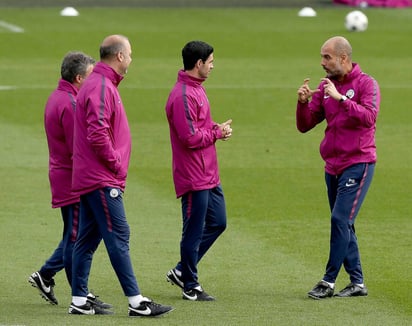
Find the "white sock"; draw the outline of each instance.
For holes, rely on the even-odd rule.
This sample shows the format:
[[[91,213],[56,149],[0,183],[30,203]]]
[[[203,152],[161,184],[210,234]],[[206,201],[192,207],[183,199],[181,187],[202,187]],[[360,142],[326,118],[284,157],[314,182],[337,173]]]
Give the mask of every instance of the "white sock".
[[[324,280],[322,281],[326,282],[333,290],[335,286],[335,283],[331,283]]]
[[[148,298],[144,297],[140,294],[139,295],[133,296],[128,297],[129,305],[135,308],[139,306],[142,301],[151,301]]]
[[[360,284],[355,284],[358,286],[362,288],[364,288],[364,283]]]
[[[81,306],[86,304],[87,300],[87,297],[85,297],[73,296],[72,299],[72,303],[77,306]]]
[[[182,272],[179,270],[175,268],[174,271],[178,277],[181,277],[182,276]]]

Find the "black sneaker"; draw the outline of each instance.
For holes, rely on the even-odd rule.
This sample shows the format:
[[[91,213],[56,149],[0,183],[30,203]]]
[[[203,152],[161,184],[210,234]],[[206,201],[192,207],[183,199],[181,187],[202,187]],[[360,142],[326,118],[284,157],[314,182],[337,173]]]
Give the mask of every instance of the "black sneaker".
[[[181,278],[182,277],[179,277],[176,271],[178,271],[174,268],[167,272],[166,278],[168,282],[169,282],[173,285],[176,285],[183,289],[184,288],[184,284]]]
[[[199,285],[198,287],[191,289],[187,291],[183,291],[183,295],[182,298],[186,300],[195,301],[215,301],[215,298],[206,293]]]
[[[37,288],[38,289],[40,294],[44,299],[52,304],[56,305],[59,303],[54,295],[53,286],[54,288],[55,284],[54,279],[46,280],[42,278],[39,272],[34,272],[29,276],[28,280],[31,284],[32,286]]]
[[[95,306],[89,302],[87,300],[86,304],[82,305],[83,306],[78,306],[73,303],[72,302],[69,308],[69,314],[82,315],[98,315],[96,314],[103,315],[109,315],[113,314],[113,311],[105,309],[100,308],[99,306]]]
[[[77,306],[73,303],[72,302],[69,308],[69,314],[84,315],[94,315],[95,313],[95,311],[93,307],[90,303],[91,302],[85,302],[87,303],[81,306]]]
[[[87,301],[91,303],[92,305],[96,307],[96,306],[102,309],[110,309],[114,307],[111,304],[107,303],[104,302],[97,298],[100,297],[91,292],[87,296]]]
[[[322,299],[326,298],[331,297],[333,296],[334,290],[328,283],[322,280],[318,283],[315,286],[309,293],[308,291],[308,296],[313,299]]]
[[[161,305],[154,302],[149,299],[145,299],[147,300],[142,301],[139,306],[135,308],[130,305],[129,306],[128,311],[128,315],[131,317],[158,317],[163,315],[173,310],[174,308],[170,306]]]
[[[334,295],[337,297],[349,297],[362,296],[366,296],[368,295],[368,291],[366,287],[367,286],[364,286],[362,287],[356,284],[352,283],[350,283],[343,289],[338,293]]]

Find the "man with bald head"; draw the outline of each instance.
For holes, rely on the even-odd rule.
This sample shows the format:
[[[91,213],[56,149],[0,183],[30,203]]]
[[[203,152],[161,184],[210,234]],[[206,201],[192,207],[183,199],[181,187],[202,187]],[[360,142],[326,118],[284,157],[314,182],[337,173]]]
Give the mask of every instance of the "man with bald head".
[[[145,316],[149,317],[162,315],[172,310],[172,307],[158,304],[147,298],[142,296],[133,270],[129,252],[129,243],[130,231],[123,204],[123,196],[131,151],[131,136],[127,117],[117,87],[122,80],[132,60],[132,52],[130,42],[125,36],[111,35],[104,39],[100,47],[100,60],[78,94],[74,127],[73,170],[73,191],[80,196],[80,210],[79,233],[73,252],[72,301],[69,310],[69,314],[106,314],[110,312],[100,308],[87,301],[88,281],[93,255],[103,238],[113,268],[121,285],[123,291],[129,302],[128,316]]]
[[[321,81],[317,89],[312,90],[309,86],[309,78],[305,79],[302,86],[297,91],[298,99],[296,113],[296,121],[298,130],[303,133],[307,132],[326,119],[326,126],[324,138],[320,145],[320,153],[325,162],[325,178],[331,215],[330,251],[325,273],[323,277],[308,294],[309,298],[320,299],[332,297],[334,293],[335,282],[342,265],[349,275],[350,282],[345,288],[335,295],[335,297],[345,297],[366,296],[368,292],[364,281],[354,223],[371,183],[377,158],[375,140],[376,121],[380,105],[380,92],[378,84],[372,77],[362,72],[360,66],[352,61],[352,48],[348,40],[340,36],[336,36],[327,40],[321,48],[321,65],[327,75]]]

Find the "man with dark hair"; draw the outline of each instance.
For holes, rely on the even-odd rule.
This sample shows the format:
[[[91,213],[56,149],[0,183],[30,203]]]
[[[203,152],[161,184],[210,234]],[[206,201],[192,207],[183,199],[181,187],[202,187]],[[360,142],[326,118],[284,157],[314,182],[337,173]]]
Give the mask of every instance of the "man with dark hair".
[[[64,268],[70,286],[72,282],[72,251],[77,236],[79,207],[79,196],[73,193],[71,189],[72,169],[74,114],[77,94],[84,81],[91,72],[96,60],[81,52],[69,52],[64,58],[61,65],[61,77],[56,88],[49,97],[45,107],[44,118],[44,124],[49,150],[49,178],[51,190],[53,208],[60,208],[63,221],[63,234],[62,239],[52,255],[38,271],[31,274],[28,281],[39,290],[41,296],[52,304],[58,304],[53,288],[55,284],[53,277],[58,272]],[[88,300],[105,308],[110,308],[111,306],[100,301],[90,292],[87,297]]]
[[[229,139],[232,134],[231,124],[232,119],[220,124],[214,122],[211,117],[209,102],[202,84],[208,77],[213,67],[213,47],[203,41],[193,41],[186,44],[182,51],[184,69],[179,71],[176,84],[170,93],[165,109],[169,125],[173,160],[173,177],[177,198],[181,198],[183,225],[183,229],[180,247],[180,262],[167,273],[167,280],[183,289],[183,299],[194,301],[212,301],[216,299],[205,292],[198,281],[198,274],[197,265],[209,249],[226,228],[226,212],[224,196],[220,181],[215,143],[218,139],[225,140]]]
[[[375,79],[363,72],[357,63],[352,62],[352,48],[346,37],[336,36],[327,40],[321,47],[321,65],[327,74],[322,80],[317,89],[313,90],[309,88],[309,79],[305,79],[297,93],[296,122],[298,130],[304,133],[310,130],[326,119],[326,126],[324,138],[320,146],[320,153],[325,162],[325,178],[331,214],[330,231],[330,244],[329,257],[323,277],[307,295],[313,299],[324,299],[333,296],[336,280],[342,264],[349,276],[351,282],[343,289],[334,296],[339,297],[350,297],[365,296],[369,293],[364,283],[357,238],[355,231],[355,221],[373,178],[376,160],[376,149],[375,140],[376,122],[380,106],[380,93],[379,86]]]
[[[80,221],[79,234],[73,252],[73,271],[72,302],[69,309],[69,314],[92,314],[105,313],[88,302],[86,297],[88,292],[88,280],[93,254],[103,238],[114,271],[129,302],[128,315],[132,317],[137,316],[159,316],[171,311],[172,307],[158,304],[147,298],[142,296],[133,270],[129,250],[130,231],[124,208],[123,197],[131,152],[131,136],[125,109],[122,103],[118,88],[132,60],[132,49],[129,41],[125,36],[112,35],[105,38],[100,47],[101,58],[79,93],[75,117],[73,169],[73,189],[80,197]]]
[[[193,69],[199,59],[203,62],[206,62],[212,53],[213,55],[214,50],[212,46],[204,42],[200,41],[193,41],[186,44],[186,46],[182,50],[182,54],[184,70],[188,71]]]

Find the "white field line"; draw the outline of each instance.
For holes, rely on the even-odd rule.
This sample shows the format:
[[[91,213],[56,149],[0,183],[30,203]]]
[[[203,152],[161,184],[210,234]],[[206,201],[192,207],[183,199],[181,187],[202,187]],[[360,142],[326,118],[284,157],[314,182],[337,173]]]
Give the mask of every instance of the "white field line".
[[[4,21],[0,20],[0,27],[2,27],[12,32],[17,33],[23,33],[24,31],[24,29],[18,26],[8,23]]]
[[[0,91],[3,91],[16,89],[16,88],[15,86],[1,85],[0,86]]]

